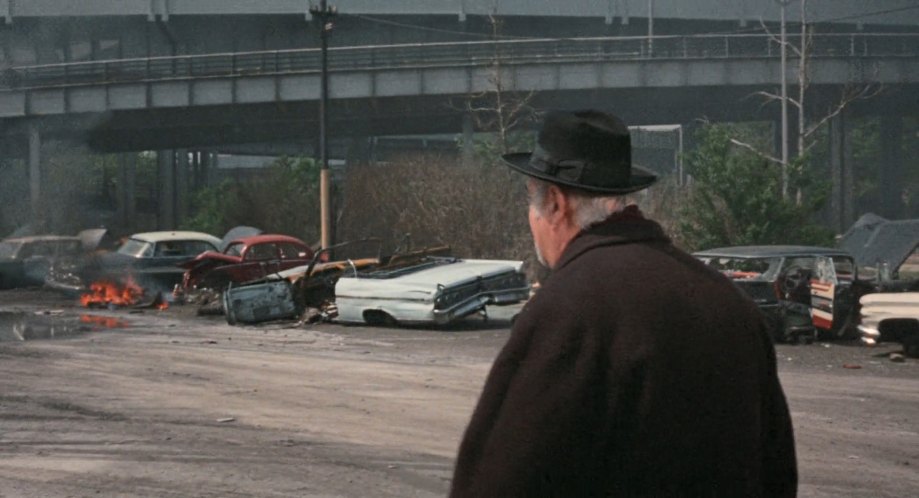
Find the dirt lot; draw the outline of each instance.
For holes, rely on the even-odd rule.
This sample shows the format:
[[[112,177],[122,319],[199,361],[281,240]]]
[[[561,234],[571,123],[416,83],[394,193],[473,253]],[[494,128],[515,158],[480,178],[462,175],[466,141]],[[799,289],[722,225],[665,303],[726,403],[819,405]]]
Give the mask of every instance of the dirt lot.
[[[0,291],[0,458],[0,497],[140,496],[159,497],[443,496],[448,489],[456,447],[490,364],[508,334],[508,310],[497,310],[488,324],[476,319],[446,331],[361,328],[325,324],[300,328],[279,324],[245,328],[228,326],[219,318],[194,317],[189,309],[93,312],[86,318],[70,299],[39,291]],[[800,497],[906,497],[919,490],[919,361],[891,362],[886,355],[897,347],[867,349],[854,344],[822,343],[806,346],[778,346],[779,366],[795,422],[801,477]],[[28,313],[32,325],[12,331],[12,320]],[[49,333],[54,326],[55,340],[18,340]]]

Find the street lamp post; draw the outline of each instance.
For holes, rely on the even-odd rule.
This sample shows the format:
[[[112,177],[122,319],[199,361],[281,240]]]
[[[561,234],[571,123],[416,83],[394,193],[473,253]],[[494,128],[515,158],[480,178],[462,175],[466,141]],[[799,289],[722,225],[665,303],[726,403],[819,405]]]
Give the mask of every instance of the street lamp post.
[[[331,21],[337,14],[336,7],[327,5],[326,0],[321,0],[319,6],[310,6],[309,13],[320,22],[320,46],[321,60],[320,69],[321,93],[319,107],[320,184],[321,246],[324,249],[331,246],[331,223],[330,176],[328,160],[328,138],[327,127],[328,93],[328,36],[333,26]]]

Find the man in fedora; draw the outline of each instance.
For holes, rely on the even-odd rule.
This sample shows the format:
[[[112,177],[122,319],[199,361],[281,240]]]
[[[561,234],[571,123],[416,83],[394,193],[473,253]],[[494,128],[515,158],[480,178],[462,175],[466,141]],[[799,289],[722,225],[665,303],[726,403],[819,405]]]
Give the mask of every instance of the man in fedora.
[[[717,496],[734,497],[795,496],[797,484],[796,460],[790,414],[777,376],[775,353],[763,318],[754,304],[721,275],[672,245],[658,224],[645,218],[625,195],[654,184],[655,176],[631,165],[629,131],[615,116],[595,111],[547,113],[534,152],[503,156],[509,166],[527,176],[530,226],[539,257],[553,272],[517,317],[509,339],[495,361],[459,449],[451,497],[582,496]]]

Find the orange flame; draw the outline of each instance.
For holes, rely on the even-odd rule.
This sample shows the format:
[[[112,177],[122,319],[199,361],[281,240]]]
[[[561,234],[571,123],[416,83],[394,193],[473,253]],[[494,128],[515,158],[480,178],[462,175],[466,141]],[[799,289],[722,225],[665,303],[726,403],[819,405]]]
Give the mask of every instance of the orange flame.
[[[143,288],[136,284],[130,277],[123,285],[108,281],[98,281],[90,284],[90,293],[83,294],[80,298],[81,303],[84,307],[97,306],[105,306],[112,304],[119,306],[124,306],[136,304],[140,300],[144,293]]]

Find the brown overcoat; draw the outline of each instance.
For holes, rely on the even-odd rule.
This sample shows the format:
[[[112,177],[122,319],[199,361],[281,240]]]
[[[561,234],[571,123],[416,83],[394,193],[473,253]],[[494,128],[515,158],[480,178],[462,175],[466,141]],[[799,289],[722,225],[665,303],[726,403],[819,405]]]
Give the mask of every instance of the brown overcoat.
[[[721,496],[730,497],[795,496],[797,484],[796,460],[790,415],[776,372],[776,356],[762,316],[753,303],[721,275],[671,245],[659,225],[638,215],[613,218],[580,234],[568,245],[551,276],[518,316],[507,344],[497,357],[460,446],[451,492],[452,497],[576,496]]]

